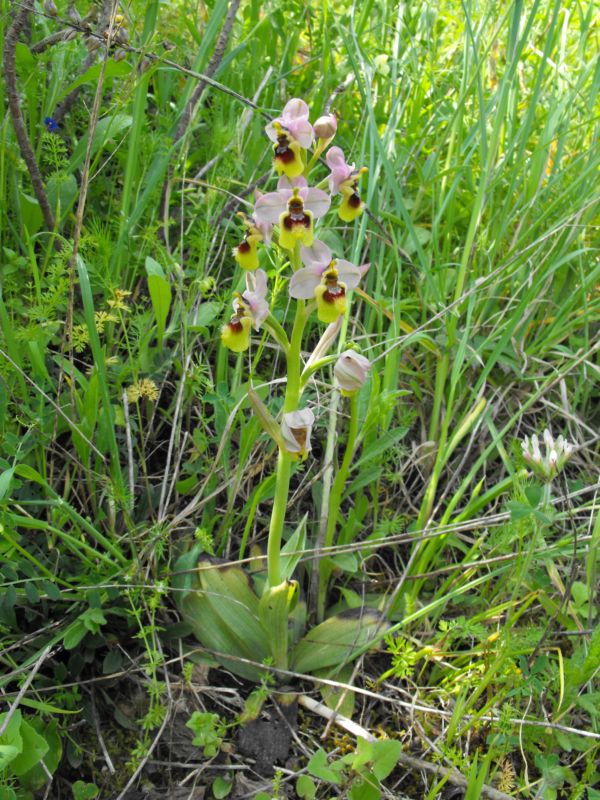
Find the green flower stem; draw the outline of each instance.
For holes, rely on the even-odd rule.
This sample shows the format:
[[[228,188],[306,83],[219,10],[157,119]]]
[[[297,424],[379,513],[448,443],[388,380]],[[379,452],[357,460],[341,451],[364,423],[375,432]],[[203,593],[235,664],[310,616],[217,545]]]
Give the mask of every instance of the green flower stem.
[[[283,449],[279,448],[274,501],[270,524],[267,551],[268,582],[271,587],[278,586],[282,581],[280,551],[288,499],[292,456]],[[284,413],[297,410],[301,387],[300,377],[301,373],[301,344],[307,317],[304,301],[298,300],[291,339],[286,353],[287,369],[287,382],[283,408]],[[300,252],[300,243],[297,243],[294,251],[290,253],[290,262],[294,272],[301,267]]]
[[[277,587],[282,581],[280,551],[289,491],[289,486],[291,470],[291,456],[281,448],[279,448],[276,476],[276,483],[274,500],[270,524],[267,549],[268,583],[270,587]]]
[[[300,376],[300,383],[301,391],[304,389],[311,376],[320,369],[337,361],[338,355],[334,355],[326,356],[305,367]]]
[[[351,465],[358,433],[358,392],[350,397],[350,419],[344,456],[331,487],[329,502],[327,524],[323,541],[321,545],[317,545],[317,551],[331,547],[334,542],[335,530],[343,492]],[[317,618],[320,623],[324,617],[326,596],[329,577],[331,573],[331,563],[327,558],[319,560],[319,580],[317,604]],[[316,558],[319,559],[319,551]]]
[[[317,145],[309,162],[305,170],[305,177],[307,177],[313,167],[318,161],[323,152],[327,148],[331,141],[331,139],[319,139]]]

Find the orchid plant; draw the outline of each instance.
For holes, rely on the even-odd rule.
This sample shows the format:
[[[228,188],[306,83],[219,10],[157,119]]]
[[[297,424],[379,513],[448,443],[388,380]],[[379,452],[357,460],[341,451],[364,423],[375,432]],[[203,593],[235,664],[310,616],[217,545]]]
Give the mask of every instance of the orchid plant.
[[[335,389],[355,403],[355,397],[368,378],[371,366],[367,358],[350,347],[337,356],[328,354],[335,343],[350,305],[350,293],[358,287],[369,266],[351,264],[319,239],[319,225],[338,196],[337,217],[349,224],[363,213],[364,205],[359,192],[360,178],[367,170],[347,163],[341,147],[329,147],[338,129],[335,115],[325,114],[311,125],[307,103],[297,97],[286,104],[281,115],[266,126],[266,132],[273,145],[273,166],[279,177],[275,191],[257,195],[251,216],[241,215],[244,228],[243,240],[233,249],[233,258],[245,273],[246,290],[233,296],[233,313],[222,329],[221,341],[232,353],[243,353],[251,347],[253,332],[266,331],[284,354],[286,367],[285,393],[280,419],[275,418],[253,389],[249,390],[249,400],[262,426],[276,444],[278,450],[274,498],[268,536],[266,577],[252,576],[237,566],[224,567],[205,555],[194,565],[198,553],[189,553],[185,565],[195,570],[182,591],[182,611],[200,642],[218,654],[220,662],[244,677],[256,679],[263,669],[259,663],[270,658],[276,667],[304,672],[331,670],[354,659],[383,627],[379,613],[365,608],[358,614],[341,614],[324,619],[321,606],[317,625],[306,632],[307,614],[294,573],[306,540],[306,517],[286,544],[282,545],[293,463],[309,457],[315,414],[303,395],[315,371],[334,363]],[[269,309],[267,272],[260,268],[260,248],[277,247],[287,274],[289,295],[296,303],[290,336]],[[318,323],[326,326],[311,354],[303,360],[304,333],[310,317],[316,312]],[[322,171],[321,155],[330,172],[314,187],[308,183],[314,170]],[[319,598],[324,599],[330,572],[320,570]],[[345,463],[353,446],[349,441]]]

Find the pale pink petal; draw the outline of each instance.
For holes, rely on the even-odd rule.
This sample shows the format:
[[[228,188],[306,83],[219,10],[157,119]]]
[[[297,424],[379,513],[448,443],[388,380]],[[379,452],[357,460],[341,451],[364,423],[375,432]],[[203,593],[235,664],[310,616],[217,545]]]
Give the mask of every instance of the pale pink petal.
[[[281,214],[287,210],[287,200],[288,198],[284,192],[272,192],[261,196],[256,202],[254,215],[258,223],[259,222],[277,223]]]
[[[315,265],[328,266],[332,259],[332,253],[329,247],[322,241],[315,239],[311,247],[307,247],[303,246],[301,249],[301,256],[303,263],[307,266]]]
[[[305,208],[313,213],[314,218],[318,218],[324,216],[329,209],[331,201],[330,196],[322,190],[313,188],[307,190],[305,198]]]
[[[313,144],[314,138],[314,130],[308,119],[299,119],[301,120],[290,121],[286,126],[291,136],[299,143],[302,148],[307,149]]]
[[[280,191],[287,191],[290,197],[292,193],[292,189],[296,187],[303,188],[307,188],[307,182],[305,177],[301,175],[291,179],[285,175],[283,175],[278,179],[277,190]]]
[[[264,244],[268,246],[271,242],[272,230],[273,226],[271,222],[261,221],[255,220],[255,226],[262,235]]]
[[[292,275],[289,285],[289,292],[290,296],[298,299],[314,299],[314,289],[319,285],[324,267],[312,266],[303,268]]]
[[[370,263],[366,263],[362,265],[359,265],[358,269],[360,270],[361,274],[361,276],[364,276],[370,267],[371,265]]]
[[[270,313],[269,304],[265,299],[251,292],[245,292],[243,297],[250,307],[253,319],[255,329],[258,331],[264,321]]]
[[[309,108],[305,101],[299,98],[294,98],[289,100],[284,107],[282,114],[282,119],[285,124],[290,121],[301,119],[308,119],[309,115]]]
[[[261,269],[258,269],[254,272],[246,272],[246,283],[247,291],[255,293],[259,297],[266,298],[267,290],[267,276],[265,271]]]
[[[255,329],[259,330],[262,324],[270,312],[268,303],[265,298],[267,293],[267,276],[264,270],[259,269],[254,272],[250,272],[246,273],[246,290],[242,295],[243,301],[249,306],[253,319]]]
[[[349,176],[354,170],[356,164],[349,165],[346,161],[342,150],[340,147],[334,146],[329,149],[325,158],[327,164],[332,170],[337,169],[344,170]]]
[[[355,164],[350,165],[346,163],[343,151],[337,146],[329,149],[326,155],[326,162],[332,171],[329,177],[329,186],[331,193],[335,195],[339,192],[340,185],[352,175]]]
[[[360,269],[356,266],[347,261],[339,259],[336,264],[336,268],[338,272],[338,280],[344,283],[347,289],[354,289],[359,285],[362,275]]]
[[[277,143],[278,139],[279,132],[276,127],[275,123],[281,124],[281,118],[278,118],[268,123],[265,128],[265,133],[266,131],[268,137],[272,142]]]

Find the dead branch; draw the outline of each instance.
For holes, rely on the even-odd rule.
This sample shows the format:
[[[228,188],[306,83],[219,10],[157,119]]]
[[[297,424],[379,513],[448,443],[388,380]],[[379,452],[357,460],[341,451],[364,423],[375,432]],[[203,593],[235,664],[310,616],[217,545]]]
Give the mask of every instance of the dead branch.
[[[55,219],[48,200],[40,171],[33,149],[29,140],[21,111],[20,101],[17,90],[16,67],[16,46],[20,35],[27,23],[29,16],[33,10],[33,0],[24,0],[14,3],[15,14],[13,21],[6,35],[4,46],[5,79],[9,104],[9,108],[16,136],[22,156],[26,164],[35,194],[42,212],[46,226],[50,232],[55,231]]]

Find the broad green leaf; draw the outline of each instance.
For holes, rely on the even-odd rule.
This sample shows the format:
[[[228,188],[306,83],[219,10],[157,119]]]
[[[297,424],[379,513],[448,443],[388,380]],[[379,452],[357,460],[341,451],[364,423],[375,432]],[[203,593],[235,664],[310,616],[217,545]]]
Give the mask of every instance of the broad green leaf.
[[[98,796],[99,792],[99,788],[94,784],[87,783],[83,781],[79,780],[72,784],[73,800],[92,800]]]
[[[13,467],[4,471],[0,475],[0,503],[8,495],[13,476],[15,471],[15,467]]]
[[[229,795],[233,787],[233,781],[232,781],[220,776],[213,781],[211,789],[216,800],[221,800]]]
[[[291,659],[292,669],[298,672],[309,673],[329,667],[342,666],[364,651],[376,635],[384,630],[386,626],[379,613],[371,609],[350,609],[328,619],[308,632],[300,641],[294,650]]]
[[[46,189],[50,206],[55,217],[59,222],[63,220],[70,211],[78,194],[79,188],[74,174],[54,173],[48,180]]]
[[[6,729],[0,738],[0,770],[3,770],[10,763],[14,761],[23,750],[23,740],[20,729],[22,721],[21,713],[18,708],[13,714]],[[7,713],[0,714],[0,726],[4,723]]]
[[[24,192],[20,192],[19,196],[21,216],[22,221],[29,235],[32,236],[42,227],[43,221],[43,215],[37,200]]]
[[[288,634],[288,619],[298,597],[298,581],[286,581],[275,587],[270,587],[265,590],[259,602],[258,609],[259,618],[270,645],[270,649],[276,666],[285,668],[287,664]]]
[[[409,429],[406,427],[402,427],[387,432],[378,438],[367,447],[365,447],[360,457],[352,467],[353,471],[358,470],[364,464],[370,464],[378,457],[394,446],[397,442],[402,440],[407,434]]]
[[[245,658],[259,662],[264,661],[270,654],[268,639],[258,619],[258,598],[252,589],[248,577],[244,571],[235,567],[222,567],[204,556],[198,563],[200,571],[196,573],[196,587],[184,593],[181,606],[185,620],[190,624],[197,639],[206,647],[219,653]],[[259,680],[264,667],[250,665],[220,657],[221,663],[233,672],[254,681]]]
[[[223,307],[223,303],[218,301],[207,301],[200,304],[193,317],[190,321],[189,330],[194,331],[205,329],[221,314]]]
[[[0,744],[0,771],[5,769],[18,755],[20,751],[18,746],[5,744]]]
[[[378,780],[373,776],[367,775],[353,784],[348,795],[348,800],[380,800],[381,796],[381,791]]]
[[[316,796],[316,783],[307,775],[300,775],[296,783],[296,792],[297,796],[306,800],[313,800]]]
[[[22,719],[20,730],[20,734],[22,738],[23,745],[21,753],[11,762],[11,769],[15,775],[22,776],[34,767],[45,755],[49,751],[49,746],[45,739],[37,733],[33,726],[27,720]]]
[[[15,48],[15,57],[16,65],[19,71],[28,72],[36,69],[36,61],[28,46],[22,42],[17,42]]]
[[[63,643],[66,650],[72,650],[81,642],[88,632],[84,625],[80,620],[76,620],[66,629],[64,636]]]
[[[92,144],[91,153],[92,157],[102,148],[108,144],[132,124],[132,116],[120,113],[100,119],[95,129]],[[84,160],[87,148],[88,135],[86,134],[78,143],[74,150],[69,163],[69,168],[72,173],[81,166]]]
[[[346,717],[351,718],[354,712],[356,696],[354,692],[335,685],[325,684],[320,685],[320,692],[326,706],[332,710],[336,711]],[[341,683],[349,683],[352,675],[352,665],[348,665],[336,671],[335,680]],[[327,669],[322,672],[317,672],[317,677],[326,677],[331,670]]]
[[[148,287],[157,324],[157,334],[159,347],[162,346],[163,337],[166,324],[172,299],[171,288],[168,280],[165,276],[161,266],[150,257],[146,257],[146,266]]]
[[[74,81],[65,88],[59,96],[57,102],[59,102],[76,88],[89,82],[97,83],[103,65],[99,63],[90,67]],[[121,77],[131,73],[131,66],[125,61],[116,61],[109,59],[106,64],[104,74],[104,78]]]
[[[308,514],[305,514],[293,533],[283,547],[281,551],[281,557],[280,566],[282,575],[284,579],[290,579],[292,576],[297,564],[301,558],[306,545],[306,527]]]
[[[335,770],[329,765],[326,752],[320,747],[311,758],[306,766],[309,773],[322,780],[338,785],[341,783],[340,770]]]

